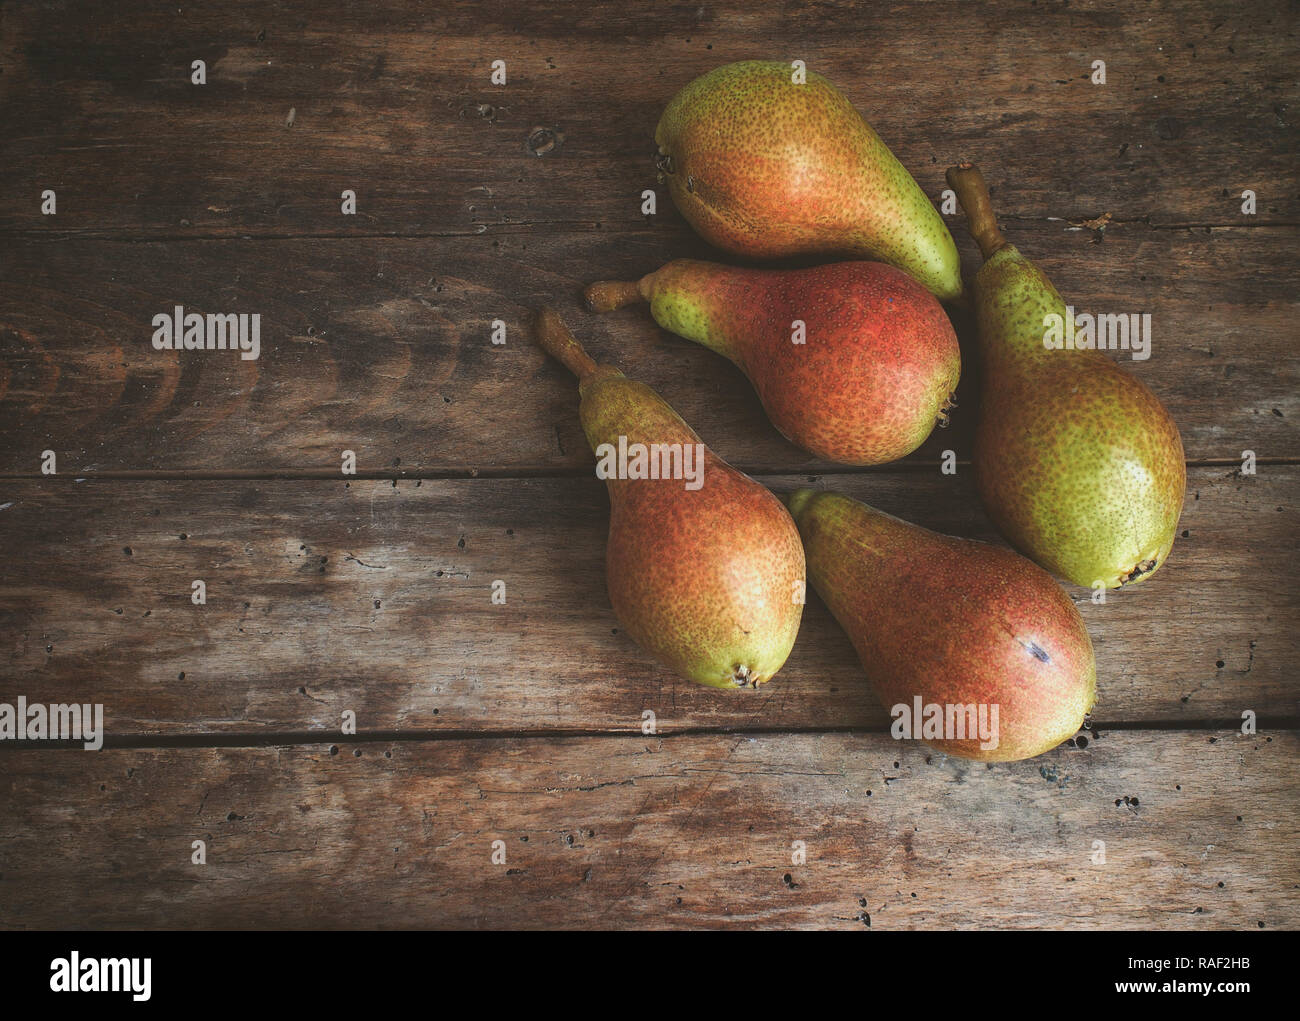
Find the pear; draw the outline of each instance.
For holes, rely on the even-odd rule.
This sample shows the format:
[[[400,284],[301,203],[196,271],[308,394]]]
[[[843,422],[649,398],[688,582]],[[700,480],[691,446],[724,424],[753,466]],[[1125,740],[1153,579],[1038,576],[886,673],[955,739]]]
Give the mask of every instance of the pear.
[[[985,543],[933,533],[836,493],[800,489],[786,498],[804,541],[810,582],[852,641],[878,697],[895,718],[894,736],[920,737],[946,753],[986,761],[1009,761],[1034,757],[1076,734],[1095,703],[1095,660],[1087,628],[1069,597],[1045,571],[1012,551]],[[922,725],[941,706],[938,734]],[[910,732],[899,733],[905,719],[912,723]],[[981,737],[977,723],[990,725]]]
[[[896,460],[919,447],[937,423],[945,426],[961,367],[957,338],[941,305],[926,289],[901,270],[881,262],[844,262],[788,271],[736,268],[703,261],[677,260],[635,282],[599,282],[586,289],[590,308],[600,312],[645,299],[653,317],[661,326],[727,357],[749,377],[770,420],[786,438],[817,456],[845,464],[874,465]]]
[[[805,566],[802,544],[789,512],[771,492],[718,457],[654,390],[625,376],[615,367],[595,364],[554,310],[543,309],[538,318],[539,344],[579,377],[580,422],[598,460],[597,475],[607,479],[611,510],[606,560],[608,590],[612,606],[625,631],[648,652],[685,678],[713,687],[754,689],[771,679],[784,663],[795,641],[801,619]]]
[[[896,157],[835,86],[819,75],[780,62],[748,61],[722,66],[688,84],[670,102],[656,127],[657,164],[678,209],[702,237],[719,248],[745,256],[766,258],[832,253],[885,261],[908,272],[942,300],[955,300],[962,292],[959,257],[952,238],[935,207]]]
[[[1185,494],[1186,479],[1183,446],[1174,420],[1150,389],[1096,349],[1048,348],[1051,331],[1067,320],[1066,305],[1045,275],[1004,238],[997,226],[983,177],[973,165],[950,168],[947,176],[962,205],[985,261],[973,284],[983,377],[980,415],[972,458],[981,499],[994,524],[1016,547],[1055,574],[1082,586],[1114,588],[1148,577],[1164,564],[1173,544]]]

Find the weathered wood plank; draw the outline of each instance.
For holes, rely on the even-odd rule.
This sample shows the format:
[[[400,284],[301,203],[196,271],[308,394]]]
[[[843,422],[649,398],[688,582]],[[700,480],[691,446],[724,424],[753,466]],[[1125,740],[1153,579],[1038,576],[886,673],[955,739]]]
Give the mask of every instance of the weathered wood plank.
[[[1245,737],[1229,732],[1120,732],[1025,763],[973,766],[882,735],[702,736],[372,743],[335,747],[0,752],[0,927],[44,927],[535,928],[639,927],[1279,929],[1300,925],[1300,831],[1295,810],[1300,739],[1286,731]],[[206,865],[190,864],[194,840],[206,842]],[[505,864],[490,861],[496,840],[504,842]],[[791,863],[797,840],[806,847],[806,863]]]
[[[558,305],[597,354],[658,389],[722,456],[749,470],[818,470],[819,464],[782,438],[767,422],[746,379],[724,359],[658,329],[642,308],[596,317],[579,309],[581,287],[600,275],[638,276],[677,256],[707,254],[681,230],[677,244],[644,229],[625,235],[531,232],[504,239],[152,243],[18,243],[0,252],[0,471],[35,474],[44,449],[57,452],[60,471],[82,474],[128,470],[295,472],[336,472],[343,449],[355,450],[362,471],[586,470],[593,460],[579,428],[573,379],[537,349],[530,336],[531,312],[544,302]],[[1123,364],[1153,387],[1175,414],[1190,459],[1237,459],[1246,448],[1263,458],[1299,458],[1300,377],[1293,351],[1298,300],[1286,273],[1294,230],[1165,231],[1134,224],[1110,230],[1101,245],[1062,224],[1011,224],[1009,236],[1040,263],[1079,311],[1152,312],[1152,357]],[[261,355],[253,362],[227,351],[158,352],[151,347],[152,317],[180,305],[192,311],[261,313]],[[936,432],[910,460],[934,465],[945,448],[965,456],[978,407],[975,356],[969,322],[959,316],[967,368],[951,430]],[[492,322],[507,323],[506,345],[491,344]]]
[[[358,6],[337,0],[297,8],[249,1],[177,8],[144,3],[7,5],[0,34],[0,94],[9,120],[0,147],[8,187],[0,197],[0,229],[105,234],[466,234],[548,223],[626,225],[640,221],[641,191],[655,186],[653,129],[668,99],[689,80],[722,63],[759,56],[803,60],[838,83],[936,200],[946,164],[967,157],[988,163],[1008,216],[1078,219],[1109,212],[1119,219],[1184,224],[1293,223],[1300,219],[1293,119],[1297,93],[1293,11],[1281,0],[1242,5],[1215,0],[1171,0],[1143,5],[1140,18],[1127,3],[1026,4],[754,5],[735,0],[702,6],[631,3],[588,6],[580,16],[564,2],[417,6],[391,0]],[[41,216],[40,195],[48,187],[59,192],[58,215]],[[1240,193],[1249,187],[1260,197],[1257,217],[1242,216]],[[356,189],[360,215],[340,216],[340,192]],[[191,85],[191,61],[207,61],[208,84]],[[507,85],[490,83],[491,61],[507,61]],[[1106,61],[1106,84],[1089,82],[1097,59]],[[661,219],[679,222],[665,195]]]
[[[817,600],[810,601],[793,655],[777,678],[757,692],[721,692],[684,682],[651,661],[622,633],[610,609],[603,576],[608,507],[602,483],[582,478],[537,480],[345,481],[7,481],[0,490],[0,630],[9,700],[104,702],[109,735],[339,731],[343,711],[354,710],[361,731],[640,730],[643,710],[653,710],[663,733],[695,727],[764,728],[885,727],[889,718],[867,688],[849,642]],[[1070,590],[1089,624],[1099,660],[1098,722],[1231,720],[1250,709],[1268,719],[1300,716],[1293,671],[1300,643],[1296,513],[1300,468],[1265,467],[1252,478],[1221,468],[1194,468],[1175,555],[1157,577],[1093,605],[1086,590]],[[993,539],[966,473],[947,478],[935,470],[828,477],[822,483],[940,531]],[[807,477],[764,477],[778,491],[806,483]],[[195,578],[207,586],[207,604],[196,607],[189,596]],[[505,581],[507,604],[491,604],[492,582]]]

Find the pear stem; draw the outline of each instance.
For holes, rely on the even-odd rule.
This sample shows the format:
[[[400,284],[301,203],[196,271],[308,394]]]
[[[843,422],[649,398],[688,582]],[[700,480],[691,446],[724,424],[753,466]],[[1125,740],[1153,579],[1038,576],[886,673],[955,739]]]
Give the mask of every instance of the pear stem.
[[[587,287],[584,293],[588,306],[593,312],[604,313],[646,300],[636,281],[598,281]]]
[[[969,231],[977,243],[985,260],[1009,244],[998,227],[986,183],[979,169],[972,163],[964,162],[947,170],[946,177],[967,217]]]
[[[537,315],[536,328],[538,343],[549,354],[559,361],[582,381],[597,369],[596,364],[557,313],[549,307],[543,307]]]

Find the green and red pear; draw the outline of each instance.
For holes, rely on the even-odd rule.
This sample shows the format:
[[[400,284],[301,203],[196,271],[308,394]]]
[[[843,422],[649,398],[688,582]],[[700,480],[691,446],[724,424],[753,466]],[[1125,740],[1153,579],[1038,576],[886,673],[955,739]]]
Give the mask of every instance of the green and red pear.
[[[819,457],[845,464],[874,465],[896,460],[917,449],[937,424],[945,425],[960,372],[960,353],[955,333],[941,305],[930,292],[901,270],[881,262],[852,261],[792,270],[738,268],[704,261],[676,260],[635,282],[601,281],[586,288],[587,303],[597,312],[640,301],[648,301],[652,317],[664,328],[727,357],[748,376],[772,424],[792,442]]]
[[[805,545],[809,581],[851,640],[879,700],[899,719],[918,705],[940,707],[943,717],[961,725],[924,738],[945,753],[986,761],[1031,759],[1076,734],[1095,703],[1096,670],[1092,645],[1085,626],[1071,599],[1045,571],[1009,549],[929,531],[836,493],[801,488],[786,498]],[[993,724],[991,736],[970,733],[980,716]],[[913,716],[913,736],[925,736]]]
[[[607,584],[611,605],[624,630],[640,645],[683,677],[713,687],[753,689],[770,680],[786,661],[799,629],[805,573],[802,543],[788,511],[771,492],[718,457],[653,389],[625,377],[616,367],[595,364],[554,310],[542,309],[537,322],[538,343],[579,378],[580,420],[592,449],[602,458],[623,450],[651,451],[652,463],[684,469],[676,474],[661,470],[653,477],[607,474],[611,513],[606,559]]]
[[[668,104],[655,131],[660,172],[679,210],[701,236],[719,248],[747,257],[776,258],[815,254],[883,260],[906,271],[944,301],[955,299],[963,293],[956,245],[932,202],[877,134],[836,87],[819,74],[777,61],[745,61],[720,67],[687,84]]]
[[[1114,588],[1148,578],[1166,562],[1174,542],[1187,487],[1184,452],[1176,423],[1153,392],[1095,347],[1056,346],[1052,329],[1074,316],[1046,276],[1000,233],[984,179],[976,167],[965,164],[949,169],[948,179],[961,203],[985,261],[973,284],[982,378],[980,416],[975,435],[973,465],[982,502],[995,525],[1017,548],[1056,575],[1082,586]]]

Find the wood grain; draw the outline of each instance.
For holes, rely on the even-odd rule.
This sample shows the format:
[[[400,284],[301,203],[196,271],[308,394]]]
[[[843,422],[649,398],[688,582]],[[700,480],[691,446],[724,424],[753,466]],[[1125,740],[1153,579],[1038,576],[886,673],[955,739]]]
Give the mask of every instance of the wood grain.
[[[598,4],[577,12],[565,2],[444,4],[432,9],[395,0],[356,6],[342,0],[291,6],[249,1],[179,8],[135,3],[6,6],[0,41],[0,94],[10,119],[0,149],[8,186],[0,197],[0,229],[69,235],[230,236],[316,233],[469,236],[558,223],[621,229],[641,222],[641,192],[655,186],[653,130],[666,103],[688,81],[723,63],[757,56],[801,60],[839,85],[936,201],[943,189],[943,169],[963,157],[989,164],[1006,216],[1079,219],[1110,213],[1119,220],[1172,224],[1298,223],[1300,216],[1294,113],[1297,96],[1294,8],[1280,0],[1238,6],[1215,0],[1165,0],[1134,10],[1128,3],[891,4],[888,8],[820,3],[759,5],[733,0],[706,5]],[[340,193],[349,187],[360,197],[358,216],[340,216]],[[57,216],[41,216],[39,195],[49,187],[60,194]],[[1258,193],[1258,215],[1241,215],[1241,191]],[[507,85],[490,84],[491,61],[506,60]],[[191,62],[207,61],[208,84],[190,84]],[[1093,60],[1106,61],[1106,85],[1091,84]],[[662,191],[660,218],[678,220]]]
[[[1055,3],[748,4],[372,3],[42,3],[0,7],[0,645],[0,701],[104,702],[110,747],[98,753],[0,741],[0,928],[982,928],[1279,929],[1300,925],[1300,703],[1293,674],[1300,648],[1295,250],[1300,227],[1295,6],[1282,0]],[[758,56],[804,61],[840,86],[937,203],[950,162],[982,164],[1004,229],[1080,312],[1152,312],[1152,359],[1122,364],[1153,387],[1179,423],[1191,469],[1180,540],[1160,574],[1097,605],[1071,587],[1097,648],[1100,699],[1093,730],[1034,761],[984,767],[892,740],[847,639],[814,596],[787,668],[759,692],[715,692],[673,678],[622,636],[603,589],[607,502],[577,421],[575,384],[527,335],[537,305],[557,305],[594,353],[658,389],[722,456],[779,490],[813,481],[937,530],[992,540],[966,465],[979,388],[970,321],[954,311],[966,364],[954,423],[901,464],[862,473],[815,462],[774,432],[741,374],[720,358],[655,328],[642,308],[596,318],[579,308],[580,288],[597,277],[636,277],[675,257],[719,258],[688,229],[654,176],[652,128],[673,93],[715,65]],[[178,304],[202,312],[262,314],[262,358],[151,350],[151,318]],[[978,262],[959,214],[947,217],[970,274]],[[360,477],[339,475],[342,451],[356,451]],[[340,215],[342,190],[357,191],[358,215]],[[208,85],[189,84],[192,60],[207,62]],[[340,735],[343,712],[356,712],[360,737]],[[507,61],[508,85],[489,84],[494,59]],[[946,449],[962,463],[955,478],[938,472]],[[1258,714],[1260,734],[1238,733],[1244,711]],[[208,865],[190,864],[193,840],[206,841]],[[206,606],[189,601],[194,578],[208,584]],[[43,190],[58,193],[57,215],[41,215]],[[58,475],[40,475],[43,451],[56,452]],[[657,213],[641,214],[642,190],[656,189]],[[1243,189],[1258,194],[1256,216],[1241,213]],[[507,344],[489,343],[494,320],[507,323]],[[1104,232],[1078,225],[1108,213]]]
[[[1299,738],[1291,732],[1244,737],[1228,732],[1117,733],[1022,764],[970,764],[880,735],[728,735],[374,743],[246,749],[187,749],[0,753],[0,926],[220,928],[629,927],[1277,929],[1300,924],[1300,870],[1295,855]],[[207,865],[190,864],[195,839],[206,842]],[[806,864],[791,863],[796,840],[806,846]],[[490,862],[495,840],[504,842],[505,863]],[[1106,864],[1092,863],[1101,840]]]
[[[578,423],[574,380],[537,348],[530,335],[532,312],[543,303],[557,305],[595,354],[659,390],[721,456],[750,471],[826,470],[768,424],[747,379],[725,359],[657,328],[642,307],[596,317],[579,309],[581,287],[600,275],[634,278],[678,256],[709,254],[679,230],[676,241],[647,229],[618,235],[534,233],[504,240],[218,241],[186,243],[24,242],[0,250],[0,472],[35,475],[44,450],[54,450],[62,473],[141,471],[337,474],[343,450],[354,450],[363,473],[587,472],[593,460]],[[1108,231],[1101,245],[1064,224],[1009,225],[1009,238],[1040,263],[1077,310],[1152,313],[1152,356],[1123,366],[1150,384],[1173,411],[1190,460],[1238,461],[1247,448],[1263,459],[1300,458],[1300,377],[1292,349],[1299,300],[1282,266],[1296,234],[1283,228],[1160,231],[1138,224]],[[261,312],[262,356],[251,362],[225,351],[154,351],[151,318],[178,305],[200,312]],[[951,429],[937,431],[909,461],[934,465],[946,448],[965,458],[978,408],[977,365],[969,319],[957,316],[966,365]],[[505,345],[491,344],[492,322],[507,324]]]
[[[784,729],[887,726],[847,639],[816,599],[809,604],[795,652],[776,679],[756,692],[721,692],[692,685],[649,660],[619,629],[603,584],[608,506],[602,483],[585,479],[398,481],[72,481],[4,483],[0,504],[0,639],[7,654],[9,699],[103,702],[111,735],[339,731],[344,710],[353,710],[362,731],[639,730],[644,710],[654,711],[664,732],[700,727]],[[1300,468],[1267,467],[1251,478],[1220,468],[1193,469],[1180,537],[1169,562],[1153,579],[1092,604],[1088,590],[1070,589],[1089,626],[1099,659],[1099,722],[1236,720],[1249,709],[1272,721],[1300,716],[1292,668],[1297,656],[1297,509]],[[821,483],[939,531],[993,539],[966,474],[945,478],[936,470],[827,477]],[[808,476],[763,477],[777,491],[808,483]],[[189,600],[194,578],[207,585],[206,606]],[[490,602],[495,580],[505,581],[506,605]]]

